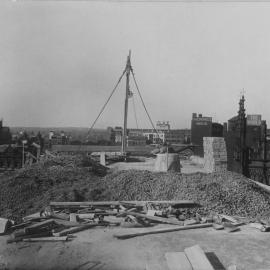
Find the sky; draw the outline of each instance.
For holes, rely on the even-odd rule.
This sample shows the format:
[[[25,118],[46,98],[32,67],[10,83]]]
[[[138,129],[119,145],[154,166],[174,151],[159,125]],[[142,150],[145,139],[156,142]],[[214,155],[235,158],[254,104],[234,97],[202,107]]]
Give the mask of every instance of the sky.
[[[244,88],[246,100],[246,110],[248,114],[260,114],[270,124],[269,90],[270,86],[270,3],[183,2],[114,2],[100,1],[96,2],[78,1],[11,1],[1,0],[0,5],[0,113],[6,126],[68,127],[90,127],[94,121],[124,69],[129,50],[131,50],[131,63],[144,101],[154,123],[159,120],[170,121],[171,128],[190,128],[191,118],[193,112],[213,117],[214,121],[222,123],[237,114],[240,94]],[[123,126],[123,121],[125,86],[124,78],[94,127]],[[151,128],[133,82],[131,80],[131,91],[135,93],[129,101],[128,127],[136,127],[136,116],[139,128]]]

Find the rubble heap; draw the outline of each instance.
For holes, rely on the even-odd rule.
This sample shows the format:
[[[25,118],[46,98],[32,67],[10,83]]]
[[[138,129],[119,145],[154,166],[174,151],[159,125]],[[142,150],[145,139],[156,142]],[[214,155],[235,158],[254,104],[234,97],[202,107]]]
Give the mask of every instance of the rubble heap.
[[[24,168],[12,173],[8,173],[2,176],[0,181],[1,185],[0,194],[0,215],[9,218],[16,220],[27,214],[38,211],[48,204],[52,200],[69,200],[73,201],[85,199],[82,196],[83,192],[91,191],[93,185],[93,190],[102,175],[106,174],[107,169],[87,158],[83,157],[57,156],[40,162]],[[94,193],[89,192],[88,197],[95,199]]]
[[[253,182],[242,175],[231,172],[207,174],[200,173],[184,175],[177,173],[154,173],[146,171],[134,171],[128,171],[116,172],[105,177],[102,182],[104,192],[103,197],[110,200],[192,200],[200,203],[204,207],[194,210],[205,216],[211,212],[216,212],[231,215],[236,215],[246,217],[269,216],[270,210],[270,195]]]
[[[250,180],[239,174],[227,171],[208,174],[199,173],[184,175],[180,173],[140,171],[135,170],[110,172],[100,165],[92,165],[92,161],[88,162],[82,159],[72,159],[59,157],[49,161],[45,161],[6,175],[1,177],[0,202],[0,216],[15,220],[19,220],[23,216],[36,212],[48,205],[50,201],[68,201],[72,202],[81,201],[119,201],[123,200],[128,201],[133,200],[137,201],[160,200],[190,200],[195,201],[204,207],[184,210],[187,217],[192,216],[197,213],[204,215],[215,213],[246,217],[268,217],[270,212],[270,195]],[[104,174],[100,174],[102,169]],[[96,166],[100,169],[95,169]]]

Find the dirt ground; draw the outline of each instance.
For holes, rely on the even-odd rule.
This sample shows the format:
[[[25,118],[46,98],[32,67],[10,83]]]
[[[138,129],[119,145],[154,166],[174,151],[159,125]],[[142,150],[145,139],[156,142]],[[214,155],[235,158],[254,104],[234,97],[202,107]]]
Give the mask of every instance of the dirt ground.
[[[73,234],[77,237],[68,242],[44,243],[18,243],[6,244],[7,235],[0,237],[0,269],[47,269],[98,270],[168,270],[165,258],[165,252],[181,252],[187,247],[194,245],[199,244],[203,249],[212,259],[217,257],[220,262],[215,264],[215,270],[227,269],[228,266],[234,264],[241,270],[265,270],[270,269],[270,259],[269,255],[270,241],[270,234],[261,232],[246,225],[241,227],[240,232],[229,233],[225,231],[216,231],[212,228],[197,229],[159,234],[142,236],[124,240],[120,240],[113,237],[114,233],[127,232],[131,232],[137,229],[115,227],[107,228],[96,228]],[[168,227],[168,225],[159,225],[156,227]],[[142,230],[148,230],[144,228]]]

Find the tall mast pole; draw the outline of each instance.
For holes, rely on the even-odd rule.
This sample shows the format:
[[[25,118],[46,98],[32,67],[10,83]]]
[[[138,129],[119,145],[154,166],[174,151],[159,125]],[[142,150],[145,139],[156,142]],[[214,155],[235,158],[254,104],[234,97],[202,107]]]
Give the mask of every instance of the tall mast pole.
[[[131,60],[130,62],[131,55],[131,51],[129,51],[129,54],[127,58],[126,71],[126,93],[125,98],[124,115],[124,126],[122,142],[122,154],[125,155],[126,155],[127,141],[127,124],[128,106],[128,101],[130,89],[129,82],[130,73],[131,69]]]

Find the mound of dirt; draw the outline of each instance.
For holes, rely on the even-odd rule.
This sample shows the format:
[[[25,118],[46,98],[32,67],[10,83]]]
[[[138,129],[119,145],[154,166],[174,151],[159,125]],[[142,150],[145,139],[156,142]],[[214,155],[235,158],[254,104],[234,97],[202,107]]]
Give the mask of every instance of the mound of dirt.
[[[270,213],[270,196],[264,190],[242,175],[231,172],[227,172],[222,174],[206,174],[200,173],[184,175],[177,173],[155,173],[147,171],[132,171],[122,171],[107,175],[102,182],[104,192],[103,196],[108,200],[178,200],[178,199],[193,200],[199,203],[204,207],[192,210],[205,215],[215,212],[246,217],[255,217],[259,216],[268,217]]]
[[[270,213],[270,195],[244,176],[231,172],[220,174],[206,174],[200,173],[183,175],[179,173],[158,173],[146,171],[138,171],[134,170],[126,171],[106,172],[104,167],[84,158],[69,158],[57,157],[31,166],[0,178],[0,216],[18,220],[23,216],[42,210],[51,201],[90,201],[113,200],[192,200],[201,204],[202,208],[186,210],[187,214],[193,215],[197,212],[205,216],[214,212],[245,217],[268,217]]]
[[[66,156],[67,157],[58,157],[49,159],[25,168],[21,169],[14,173],[9,173],[1,177],[0,183],[1,187],[0,192],[0,216],[18,220],[24,216],[41,210],[53,200],[60,201],[83,201],[86,197],[92,200],[99,199],[98,194],[100,193],[94,190],[100,180],[100,175],[106,174],[106,169],[100,165],[96,164],[92,161],[84,158],[74,158]]]

